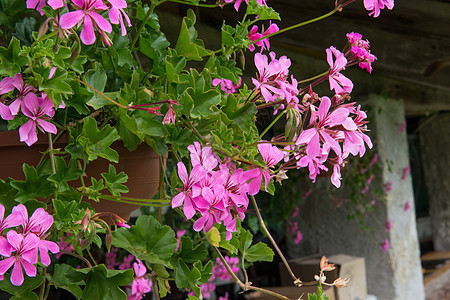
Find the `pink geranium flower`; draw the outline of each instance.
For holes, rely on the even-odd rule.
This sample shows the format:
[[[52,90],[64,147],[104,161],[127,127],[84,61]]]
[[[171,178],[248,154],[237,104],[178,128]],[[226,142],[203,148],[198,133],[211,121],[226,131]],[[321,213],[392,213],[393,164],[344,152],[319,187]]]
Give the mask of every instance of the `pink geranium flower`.
[[[307,144],[306,153],[311,157],[319,157],[322,155],[322,151],[319,140],[328,145],[340,157],[342,152],[340,146],[338,143],[330,134],[329,128],[336,126],[343,125],[349,114],[348,108],[340,107],[330,112],[329,111],[331,107],[331,100],[327,97],[322,97],[322,100],[315,118],[311,116],[311,120],[315,125],[314,127],[303,131],[302,132],[296,142],[296,145]]]
[[[101,35],[102,39],[106,44],[110,45],[110,41],[105,32],[110,33],[112,30],[111,24],[97,12],[99,12],[107,9],[108,7],[104,5],[101,0],[72,0],[75,11],[69,12],[61,16],[60,25],[62,29],[69,29],[75,26],[83,24],[83,28],[80,37],[82,42],[87,45],[90,45],[94,43],[96,39],[94,28]]]
[[[124,22],[124,17],[128,27],[132,26],[129,18],[127,14],[125,13],[124,8],[127,8],[127,2],[124,0],[109,0],[107,1],[111,4],[111,8],[109,11],[109,17],[112,24],[119,24],[120,22],[121,28],[121,32],[122,36],[125,36],[127,32],[126,29]]]
[[[20,73],[16,73],[13,78],[10,77],[4,78],[0,84],[0,95],[12,91],[15,87],[18,91],[17,97],[11,100],[13,102],[9,106],[10,114],[13,116],[17,115],[23,102],[24,97],[30,93],[35,91],[35,88],[33,86],[25,84],[23,81],[22,75]],[[13,119],[11,118],[6,120]],[[3,114],[2,117],[3,119]]]
[[[144,264],[140,260],[136,259],[138,263],[133,263],[133,268],[135,273],[135,277],[132,283],[131,292],[130,296],[126,299],[129,300],[137,300],[142,299],[142,298],[146,293],[150,292],[152,284],[151,280],[147,277],[146,272],[147,274],[147,270]]]
[[[27,122],[19,128],[20,140],[25,142],[29,146],[35,143],[37,139],[36,127],[40,129],[43,132],[49,132],[54,134],[58,133],[57,132],[56,126],[46,120],[53,117],[54,113],[53,104],[50,99],[46,96],[40,97],[38,98],[34,93],[30,93],[25,96],[23,101],[24,103],[22,110],[23,114],[29,118]]]
[[[223,90],[227,94],[236,92],[237,88],[239,88],[242,82],[242,80],[239,76],[239,80],[238,84],[234,85],[234,83],[230,80],[223,78],[222,79],[216,78],[212,80],[212,84],[213,86],[217,86],[220,85],[222,91]]]
[[[177,163],[178,173],[180,178],[183,183],[183,188],[178,190],[179,192],[172,200],[172,208],[175,208],[183,204],[184,204],[183,209],[185,215],[188,219],[192,218],[195,214],[195,210],[194,203],[192,199],[193,197],[191,189],[193,185],[201,180],[205,177],[206,173],[205,168],[201,165],[196,165],[192,170],[189,177],[186,168],[182,162]]]
[[[42,10],[42,9],[46,4],[46,0],[27,0],[26,2],[27,8],[31,9],[35,9],[34,8],[42,15],[44,15],[44,13]],[[64,6],[63,1],[61,0],[48,0],[47,3],[50,6],[55,10]]]
[[[251,179],[253,180],[248,184],[248,194],[253,195],[257,194],[260,188],[262,181],[263,176],[265,181],[265,186],[266,192],[270,179],[270,172],[268,168],[270,168],[274,166],[284,158],[284,152],[276,147],[268,143],[258,143],[258,149],[263,159],[267,166],[267,168],[263,169],[259,168],[251,169],[243,173],[242,180],[245,182]]]
[[[385,8],[386,7],[390,10],[392,10],[394,6],[394,0],[364,0],[364,5],[367,11],[372,11],[368,14],[374,17],[378,17],[380,14],[380,10]]]
[[[327,61],[330,66],[329,77],[330,89],[335,91],[336,94],[339,94],[343,92],[349,93],[353,90],[353,85],[352,81],[340,73],[340,71],[344,70],[347,63],[347,60],[344,54],[342,53],[334,47],[329,47],[331,48],[326,49],[327,57]],[[333,56],[334,55],[335,59],[333,62]]]
[[[0,275],[3,275],[12,265],[13,267],[10,279],[12,284],[19,287],[23,283],[24,279],[22,268],[28,276],[35,277],[37,273],[36,267],[34,265],[37,261],[37,251],[40,239],[35,235],[31,233],[24,236],[11,229],[7,234],[7,239],[13,250],[12,256],[0,261]]]
[[[211,229],[215,223],[220,223],[220,219],[226,219],[225,197],[226,196],[224,187],[219,184],[213,186],[213,189],[206,187],[202,189],[202,195],[194,199],[197,209],[203,215],[194,222],[193,229],[196,231],[200,231],[203,229],[205,233]]]
[[[258,40],[276,32],[280,30],[276,24],[270,24],[269,28],[265,31],[264,31],[264,27],[262,30],[265,32],[259,33],[257,33],[258,29],[258,25],[254,25],[247,36],[250,40],[251,41],[257,41],[254,43],[249,45],[249,50],[253,52],[255,50],[255,46],[254,45],[261,47],[261,53],[267,47],[268,51],[270,48],[270,44],[268,38],[260,40]]]

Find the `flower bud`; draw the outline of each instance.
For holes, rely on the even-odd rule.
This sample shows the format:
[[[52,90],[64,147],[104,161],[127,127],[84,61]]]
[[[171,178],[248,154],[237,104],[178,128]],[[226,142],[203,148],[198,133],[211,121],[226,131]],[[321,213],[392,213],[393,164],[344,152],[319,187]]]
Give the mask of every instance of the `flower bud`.
[[[329,260],[324,256],[323,256],[320,262],[320,267],[321,271],[331,271],[335,269],[335,265],[333,264],[329,264],[328,262]]]
[[[346,287],[347,287],[347,282],[348,284],[349,280],[348,278],[341,279],[343,278],[338,278],[331,284],[339,288]]]

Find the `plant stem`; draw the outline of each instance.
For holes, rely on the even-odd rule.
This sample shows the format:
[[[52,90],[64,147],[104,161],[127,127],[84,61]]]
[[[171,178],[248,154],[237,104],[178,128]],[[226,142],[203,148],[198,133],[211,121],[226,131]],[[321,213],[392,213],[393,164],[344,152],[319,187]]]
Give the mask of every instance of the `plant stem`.
[[[228,263],[220,252],[218,248],[214,246],[211,245],[213,249],[216,253],[219,258],[227,270],[228,272],[239,286],[245,291],[248,289],[248,286],[242,282],[232,270]]]
[[[157,280],[155,276],[151,276],[152,286],[154,290],[154,295],[156,300],[160,300],[159,290],[158,288],[158,284]]]
[[[86,263],[88,267],[92,268],[92,264],[85,258],[84,257],[79,255],[75,253],[69,252],[64,250],[60,250],[61,253],[62,251],[62,253],[70,255],[78,258]]]
[[[271,295],[280,299],[288,300],[292,300],[291,299],[285,296],[269,290],[253,286],[251,286],[251,282],[247,282],[244,284],[236,275],[231,269],[231,268],[222,255],[217,247],[213,246],[212,247],[213,249],[216,253],[228,272],[239,286],[245,291],[252,290],[258,291]]]
[[[88,87],[103,97],[107,100],[116,105],[122,108],[129,109],[128,107],[121,104],[113,100],[87,83],[75,77],[72,76],[68,76],[71,78]]]
[[[163,160],[161,156],[160,155],[160,160],[159,179],[159,194],[158,198],[161,199],[163,199],[165,195],[164,186],[164,169]],[[161,223],[162,215],[162,207],[158,207],[157,215],[157,219],[159,223]]]
[[[263,293],[271,295],[280,299],[289,300],[293,300],[290,298],[285,296],[269,290],[261,288],[254,286],[250,286],[249,289],[252,290],[259,291]]]
[[[267,126],[265,130],[260,134],[259,139],[260,141],[262,138],[268,131],[281,117],[282,116],[286,113],[286,110],[283,110],[282,113],[281,113],[273,120],[269,126]]]
[[[89,249],[89,247],[87,247],[86,250],[90,258],[94,264],[96,267],[97,265],[97,264],[91,253]]]
[[[296,277],[289,265],[281,250],[279,248],[277,244],[266,227],[264,223],[264,221],[262,217],[254,196],[252,195],[251,194],[251,198],[254,208],[255,208],[260,225],[263,231],[267,236],[271,242],[275,249],[278,254],[282,260],[287,270],[294,281],[294,285],[295,283],[296,285],[301,284],[301,283],[300,279]]]
[[[46,282],[46,278],[47,268],[45,267],[43,271],[43,275],[42,273],[43,278],[44,278],[42,283],[40,287],[39,300],[43,300],[44,298]]]
[[[98,196],[103,199],[108,200],[114,201],[114,199],[118,201],[126,203],[131,202],[139,203],[139,204],[143,203],[156,202],[166,203],[170,203],[170,200],[162,199],[145,199],[137,198],[125,197],[119,196],[107,195],[101,194],[103,195]],[[91,194],[87,193],[82,193],[86,196],[88,196]],[[121,198],[124,201],[120,201]]]
[[[166,204],[153,204],[145,202],[141,202],[123,201],[118,199],[112,198],[103,197],[107,195],[104,195],[98,198],[109,201],[118,202],[122,203],[136,205],[141,206],[160,207],[170,206],[170,201],[168,200],[164,200],[162,201],[167,201]],[[161,201],[160,199],[159,201]]]
[[[134,49],[135,46],[137,42],[146,23],[150,17],[155,7],[160,4],[166,1],[161,1],[160,3],[151,1],[151,4],[148,11],[138,29],[131,43],[130,48],[130,49]]]
[[[328,74],[329,70],[326,71],[320,74],[310,78],[299,81],[298,80],[298,84],[304,83],[307,82],[318,79],[319,78]]]

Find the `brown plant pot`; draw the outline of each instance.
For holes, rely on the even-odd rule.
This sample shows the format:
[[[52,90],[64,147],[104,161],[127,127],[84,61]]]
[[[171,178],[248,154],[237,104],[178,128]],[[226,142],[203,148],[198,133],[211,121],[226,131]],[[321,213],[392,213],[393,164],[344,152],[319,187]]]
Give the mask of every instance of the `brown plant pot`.
[[[119,153],[119,163],[112,163],[103,158],[99,158],[89,163],[86,169],[86,174],[87,178],[93,177],[100,181],[102,172],[108,172],[109,164],[115,166],[117,173],[124,172],[128,175],[127,187],[129,188],[129,192],[123,195],[124,197],[148,199],[152,198],[158,189],[159,183],[159,169],[160,163],[159,156],[151,147],[144,143],[138,146],[137,150],[129,151],[120,140],[110,146]],[[22,165],[25,163],[29,165],[36,166],[41,158],[43,153],[48,149],[48,140],[47,135],[39,135],[36,143],[31,146],[19,141],[19,135],[17,131],[10,131],[6,132],[0,132],[0,179],[5,180],[9,177],[19,180],[26,180],[22,170]],[[112,212],[117,214],[126,220],[130,219],[130,214],[141,206],[104,200],[98,201],[100,202],[88,201],[97,212]],[[67,137],[63,137],[54,144],[54,148],[64,148],[67,144]],[[77,187],[81,184],[77,182],[71,186]],[[90,179],[85,183],[90,185]]]

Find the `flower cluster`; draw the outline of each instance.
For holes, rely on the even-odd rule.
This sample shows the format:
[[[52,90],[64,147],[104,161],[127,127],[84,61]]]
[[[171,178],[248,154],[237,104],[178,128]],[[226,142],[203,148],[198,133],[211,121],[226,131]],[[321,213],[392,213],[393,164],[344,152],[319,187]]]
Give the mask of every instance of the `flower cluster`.
[[[297,86],[297,80],[291,75],[291,83],[288,81],[289,69],[291,62],[285,55],[276,60],[276,54],[271,51],[269,55],[271,60],[269,64],[268,56],[258,53],[255,54],[254,61],[258,71],[257,78],[252,78],[252,81],[255,86],[255,90],[261,95],[266,103],[274,102],[278,99],[285,100],[290,105],[295,106],[299,99],[295,96],[299,93]],[[255,97],[254,101],[258,100],[258,97]],[[282,104],[281,109],[285,106]]]
[[[372,72],[372,68],[371,64],[377,59],[375,55],[371,54],[369,49],[370,45],[368,41],[362,39],[362,34],[352,32],[347,34],[348,44],[350,50],[349,59],[349,64],[358,63],[361,68],[366,70],[370,73]]]
[[[319,108],[314,103],[314,97],[310,97],[305,103],[309,106],[310,118],[309,124],[305,130],[303,130],[296,140],[295,146],[288,146],[285,148],[294,152],[290,160],[295,162],[298,168],[303,167],[308,167],[310,175],[309,176],[314,182],[321,169],[328,172],[328,167],[324,166],[326,161],[333,166],[333,173],[331,177],[331,181],[336,187],[340,187],[341,174],[340,173],[340,168],[349,154],[363,156],[366,150],[365,143],[369,148],[373,147],[370,138],[363,132],[367,131],[365,120],[367,116],[365,112],[360,110],[360,106],[355,107],[355,103],[349,103],[345,104],[341,103],[338,97],[329,98],[325,97],[321,97]],[[334,155],[330,155],[332,149]]]
[[[189,148],[192,166],[192,170],[189,176],[185,165],[181,162],[177,163],[178,174],[183,184],[182,188],[178,189],[178,193],[172,199],[172,209],[183,205],[183,211],[187,219],[191,219],[198,211],[202,216],[194,222],[193,230],[208,232],[216,223],[225,225],[227,230],[227,240],[231,239],[232,233],[236,231],[236,221],[237,215],[243,221],[249,202],[247,195],[255,195],[259,190],[264,176],[266,189],[271,175],[269,168],[281,161],[284,155],[283,151],[268,144],[258,144],[263,161],[267,164],[266,168],[255,168],[245,171],[228,160],[220,162],[218,157],[213,153],[210,147],[201,147],[198,142],[194,142]]]
[[[142,299],[145,294],[151,291],[152,283],[147,274],[147,269],[143,263],[143,262],[138,259],[135,260],[138,261],[133,263],[133,269],[135,273],[135,277],[132,283],[131,288],[131,293],[126,300],[138,300]]]
[[[0,275],[2,280],[5,273],[13,266],[13,268],[10,279],[12,284],[18,287],[24,282],[23,269],[28,277],[35,277],[37,273],[36,266],[39,257],[42,264],[46,266],[50,265],[51,260],[48,253],[49,251],[55,254],[59,252],[59,248],[57,244],[51,241],[46,240],[48,229],[53,225],[53,217],[46,212],[41,208],[36,209],[29,219],[26,207],[21,204],[14,207],[11,214],[4,219],[5,207],[0,204],[0,255],[6,258],[0,261]]]
[[[270,44],[268,38],[264,38],[274,33],[279,31],[278,25],[274,24],[270,24],[267,30],[265,32],[263,26],[262,33],[258,33],[258,26],[256,25],[253,26],[247,36],[248,37],[250,41],[255,42],[249,46],[249,50],[253,52],[255,49],[255,45],[261,47],[261,54],[265,48],[270,49]]]
[[[64,9],[57,23],[62,30],[68,30],[76,26],[83,26],[80,36],[81,41],[86,45],[90,45],[94,43],[96,39],[96,33],[99,35],[104,43],[109,46],[111,45],[111,40],[108,35],[112,30],[112,24],[120,24],[121,28],[121,35],[125,36],[127,33],[126,27],[131,27],[131,22],[125,10],[127,7],[127,2],[124,0],[109,0],[105,2],[102,0],[71,0],[71,10],[69,9],[68,2],[61,0],[48,0],[46,4],[44,0],[27,0],[27,8],[35,8],[43,15],[42,8],[47,4],[54,10]],[[106,11],[108,12],[109,21],[100,14]]]
[[[20,141],[24,142],[29,146],[33,144],[37,141],[37,127],[43,132],[48,132],[56,134],[57,130],[55,125],[47,121],[55,115],[54,106],[52,102],[45,93],[38,93],[37,91],[33,86],[25,84],[21,74],[17,72],[12,79],[12,77],[6,77],[1,80],[0,85],[0,95],[13,94],[7,99],[0,99],[0,115],[3,120],[12,120],[21,112],[29,120],[19,128]]]

